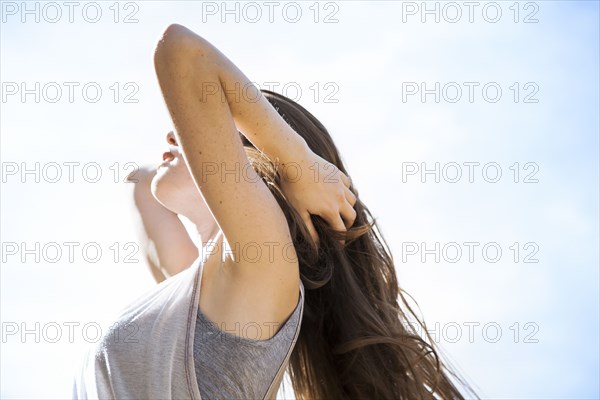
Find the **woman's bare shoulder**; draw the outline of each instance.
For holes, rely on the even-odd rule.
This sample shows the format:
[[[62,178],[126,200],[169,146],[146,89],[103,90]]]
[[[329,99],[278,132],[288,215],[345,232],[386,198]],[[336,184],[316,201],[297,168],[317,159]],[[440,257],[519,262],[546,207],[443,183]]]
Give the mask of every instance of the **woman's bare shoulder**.
[[[230,251],[225,251],[226,257],[221,264],[217,254],[207,259],[203,273],[199,303],[202,313],[221,328],[225,328],[232,334],[254,340],[270,339],[295,310],[300,298],[300,280],[297,259],[277,265],[262,265],[258,263],[252,263],[250,258],[238,256],[236,264],[235,248]]]

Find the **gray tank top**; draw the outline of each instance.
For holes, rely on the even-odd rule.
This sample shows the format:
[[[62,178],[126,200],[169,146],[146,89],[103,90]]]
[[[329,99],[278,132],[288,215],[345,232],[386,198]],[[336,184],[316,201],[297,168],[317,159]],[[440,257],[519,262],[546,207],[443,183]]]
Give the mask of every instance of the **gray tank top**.
[[[216,392],[210,383],[198,386],[198,382],[210,382],[216,385],[222,383],[211,374],[211,368],[204,367],[198,372],[194,352],[195,338],[203,264],[199,256],[191,267],[158,284],[121,311],[116,319],[117,323],[104,330],[99,341],[91,345],[76,373],[73,383],[73,399],[80,399],[204,399],[200,392],[200,388]],[[304,305],[304,285],[300,282],[300,304],[295,311],[294,318],[289,318],[286,324],[270,342],[270,346],[259,345],[232,347],[233,351],[225,350],[221,347],[211,349],[230,356],[244,354],[240,349],[252,348],[260,356],[262,350],[262,361],[247,362],[240,368],[221,360],[220,371],[230,371],[227,376],[239,375],[229,379],[235,384],[223,386],[227,393],[241,393],[264,392],[264,383],[267,376],[268,388],[263,398],[274,400],[281,382],[300,331]],[[200,350],[209,349],[205,341],[200,340]],[[202,353],[197,361],[207,360]],[[283,338],[292,336],[291,343]],[[219,357],[212,356],[217,362]],[[282,353],[280,346],[286,349]]]
[[[300,311],[303,300],[301,292],[298,303],[295,309],[282,326],[252,324],[243,328],[247,336],[252,336],[255,332],[257,338],[260,334],[260,329],[269,329],[277,332],[271,338],[264,340],[253,340],[239,336],[239,332],[235,335],[227,331],[225,326],[223,331],[198,308],[194,340],[194,359],[197,375],[197,380],[201,395],[203,400],[217,399],[263,399],[272,381],[292,344],[300,318]]]

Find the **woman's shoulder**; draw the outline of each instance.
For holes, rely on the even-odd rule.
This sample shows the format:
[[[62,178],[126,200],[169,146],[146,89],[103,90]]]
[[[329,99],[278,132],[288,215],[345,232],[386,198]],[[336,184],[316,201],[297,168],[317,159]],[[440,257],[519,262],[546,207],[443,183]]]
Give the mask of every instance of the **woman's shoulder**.
[[[271,347],[275,345],[290,342],[294,336],[295,331],[300,327],[304,304],[304,297],[302,292],[296,306],[287,319],[280,324],[270,324],[266,326],[253,325],[247,328],[251,330],[251,334],[245,337],[226,329],[224,329],[205,315],[199,306],[197,313],[196,330],[201,333],[203,338],[207,338],[214,341],[218,339],[220,344],[226,343],[261,348]],[[259,332],[264,329],[269,331],[268,337],[262,340],[257,338],[262,336]],[[220,339],[224,339],[223,343]]]
[[[205,262],[201,280],[200,307],[209,319],[225,326],[249,326],[253,324],[275,324],[279,326],[285,322],[296,308],[300,298],[301,284],[298,261],[295,257],[295,252],[288,251],[289,257],[275,257],[275,252],[285,252],[287,246],[271,243],[271,254],[256,255],[261,253],[259,248],[250,249],[229,244],[223,235],[217,242],[219,250]],[[259,339],[265,339],[270,336],[264,331]]]
[[[200,307],[206,318],[214,322],[218,326],[231,327],[235,335],[260,340],[270,339],[274,333],[263,329],[259,338],[255,337],[255,332],[246,332],[246,328],[252,326],[282,326],[289,318],[303,300],[302,289],[297,261],[290,263],[253,263],[247,262],[242,266],[243,260],[236,262],[235,253],[223,251],[230,256],[224,258],[219,266],[215,259],[207,261],[201,278]]]

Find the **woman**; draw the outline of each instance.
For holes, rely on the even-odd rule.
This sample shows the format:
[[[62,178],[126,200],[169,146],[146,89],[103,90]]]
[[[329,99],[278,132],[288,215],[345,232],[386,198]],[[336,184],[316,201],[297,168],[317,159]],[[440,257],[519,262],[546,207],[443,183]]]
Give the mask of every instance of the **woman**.
[[[415,326],[428,330],[409,306],[399,288],[391,256],[373,218],[352,185],[337,150],[324,126],[302,106],[274,92],[257,90],[228,58],[202,37],[179,25],[168,26],[157,46],[154,59],[158,81],[176,130],[166,135],[170,148],[157,170],[145,169],[136,174],[135,200],[142,219],[149,265],[159,285],[126,309],[87,360],[74,388],[75,397],[162,398],[274,398],[284,373],[288,368],[296,399],[397,399],[464,398],[449,376],[465,383],[442,362],[434,346],[423,340]],[[176,214],[185,215],[195,226],[203,244],[197,249]],[[126,330],[130,337],[128,343],[121,337]]]

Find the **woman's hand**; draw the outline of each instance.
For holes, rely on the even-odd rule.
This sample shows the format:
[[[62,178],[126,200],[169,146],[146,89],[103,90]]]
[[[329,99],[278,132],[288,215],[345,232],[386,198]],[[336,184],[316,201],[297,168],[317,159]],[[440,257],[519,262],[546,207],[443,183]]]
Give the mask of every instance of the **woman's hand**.
[[[357,199],[353,192],[349,189],[351,185],[350,179],[333,164],[325,160],[308,149],[304,155],[294,161],[278,165],[282,177],[281,188],[288,201],[298,212],[302,217],[315,243],[319,245],[318,235],[309,214],[321,216],[335,230],[344,231],[352,226],[356,217],[356,212],[353,208]]]

